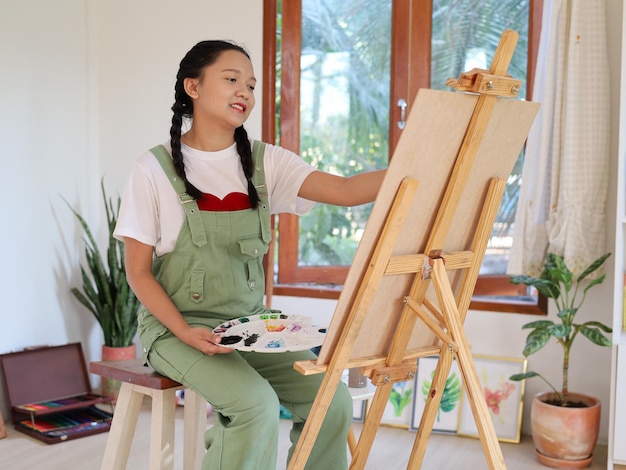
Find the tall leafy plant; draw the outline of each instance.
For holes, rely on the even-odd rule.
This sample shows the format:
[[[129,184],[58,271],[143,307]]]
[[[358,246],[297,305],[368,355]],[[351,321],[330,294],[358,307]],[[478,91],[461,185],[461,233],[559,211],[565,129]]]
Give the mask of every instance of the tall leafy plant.
[[[66,202],[80,223],[84,231],[86,267],[81,264],[82,290],[75,287],[70,290],[78,301],[83,305],[94,315],[101,327],[104,335],[104,345],[111,347],[123,347],[132,345],[137,329],[137,313],[139,306],[139,301],[127,283],[124,261],[124,244],[112,236],[116,225],[121,201],[119,195],[114,205],[113,200],[107,196],[102,179],[101,188],[108,227],[108,243],[106,257],[104,259],[89,226],[83,217]]]
[[[537,372],[529,371],[525,373],[512,375],[509,379],[518,381],[533,377],[540,377],[555,391],[560,406],[568,406],[568,398],[569,388],[568,381],[571,349],[576,338],[580,334],[598,346],[610,346],[611,342],[603,333],[611,333],[612,329],[599,321],[576,322],[576,316],[585,299],[587,292],[594,286],[602,283],[605,278],[605,274],[591,280],[585,279],[602,266],[611,253],[606,254],[593,261],[575,280],[573,274],[564,261],[562,257],[553,253],[548,253],[544,264],[544,268],[539,278],[523,275],[511,276],[511,282],[515,284],[522,284],[535,287],[541,295],[553,299],[558,310],[557,317],[560,322],[555,322],[551,320],[539,320],[524,325],[522,329],[530,329],[523,352],[524,356],[530,356],[544,347],[553,337],[563,349],[562,378],[562,386],[560,392],[546,379]]]

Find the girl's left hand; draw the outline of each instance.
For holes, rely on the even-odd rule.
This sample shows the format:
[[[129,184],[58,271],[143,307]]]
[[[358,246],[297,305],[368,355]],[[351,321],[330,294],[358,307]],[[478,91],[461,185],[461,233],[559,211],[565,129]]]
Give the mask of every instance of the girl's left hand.
[[[180,339],[187,344],[208,355],[223,354],[229,353],[233,351],[233,349],[219,345],[221,338],[220,336],[215,334],[210,330],[204,327],[192,327],[187,329]]]

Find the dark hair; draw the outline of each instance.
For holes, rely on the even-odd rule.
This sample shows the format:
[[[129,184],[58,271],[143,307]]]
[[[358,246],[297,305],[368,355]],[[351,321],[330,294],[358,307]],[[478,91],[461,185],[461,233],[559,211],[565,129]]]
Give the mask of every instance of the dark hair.
[[[187,193],[195,199],[201,198],[202,194],[198,189],[189,182],[186,176],[181,148],[181,139],[183,118],[191,118],[193,114],[193,102],[184,89],[184,78],[200,78],[204,68],[214,63],[222,52],[229,50],[239,51],[250,58],[249,54],[240,46],[227,41],[215,40],[199,42],[187,53],[180,63],[175,86],[175,101],[172,107],[173,114],[170,132],[173,162],[177,173],[184,181]],[[250,203],[253,208],[258,208],[259,196],[252,182],[252,176],[254,169],[251,145],[246,131],[242,125],[235,130],[234,136],[244,173],[248,183],[248,192]]]

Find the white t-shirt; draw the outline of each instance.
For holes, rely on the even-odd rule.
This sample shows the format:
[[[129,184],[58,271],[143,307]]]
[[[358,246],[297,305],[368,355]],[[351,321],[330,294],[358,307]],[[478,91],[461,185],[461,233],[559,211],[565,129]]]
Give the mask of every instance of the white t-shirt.
[[[155,156],[149,150],[135,161],[123,194],[118,220],[114,233],[115,237],[120,240],[127,236],[148,245],[154,246],[157,256],[172,252],[185,218],[185,214],[173,187]],[[306,163],[296,154],[280,147],[266,144],[264,159],[266,185],[268,190],[271,213],[292,213],[300,215],[307,213],[313,207],[314,202],[298,197],[298,192],[304,180],[315,168]],[[222,199],[227,195],[235,192],[247,194],[247,183],[235,145],[221,151],[213,152],[200,151],[182,144],[182,150],[186,174],[189,181],[203,193],[210,194]],[[170,142],[163,145],[171,152]]]

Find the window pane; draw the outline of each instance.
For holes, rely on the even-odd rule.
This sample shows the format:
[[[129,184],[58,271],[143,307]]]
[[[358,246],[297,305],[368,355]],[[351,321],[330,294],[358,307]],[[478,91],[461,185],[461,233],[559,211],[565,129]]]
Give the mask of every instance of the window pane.
[[[388,116],[390,82],[391,0],[302,0],[301,107],[301,155],[305,160],[321,170],[345,176],[386,166],[388,161]],[[299,259],[300,265],[350,265],[371,209],[371,204],[350,208],[318,204],[307,217],[300,218]]]
[[[503,31],[507,29],[512,29],[519,33],[519,40],[508,71],[511,76],[522,80],[522,87],[519,97],[526,96],[525,80],[527,75],[529,0],[433,0],[433,21],[431,87],[438,89],[448,89],[445,83],[448,78],[457,78],[462,73],[475,68],[488,69]],[[512,240],[514,219],[520,185],[523,155],[520,155],[507,184],[487,249],[480,274],[506,274]]]

